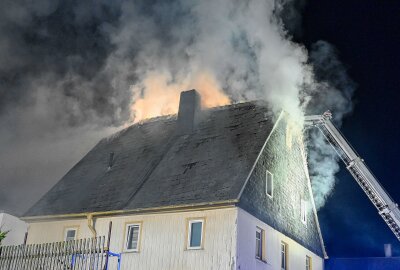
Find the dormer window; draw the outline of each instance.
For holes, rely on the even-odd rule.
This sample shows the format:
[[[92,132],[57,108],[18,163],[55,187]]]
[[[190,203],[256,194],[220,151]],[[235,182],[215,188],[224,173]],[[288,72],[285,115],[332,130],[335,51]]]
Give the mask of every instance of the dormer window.
[[[273,174],[267,170],[266,172],[265,185],[265,191],[266,195],[268,195],[271,199],[273,196]]]

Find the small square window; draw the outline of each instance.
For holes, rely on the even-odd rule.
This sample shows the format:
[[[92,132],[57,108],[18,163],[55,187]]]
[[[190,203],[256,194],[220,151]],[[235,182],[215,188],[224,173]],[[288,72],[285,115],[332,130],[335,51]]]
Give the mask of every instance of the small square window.
[[[126,233],[126,239],[125,250],[128,251],[132,251],[136,252],[139,250],[140,232],[140,224],[128,224],[126,228],[127,235]]]
[[[255,253],[255,257],[260,260],[261,260],[265,259],[263,257],[264,249],[263,251],[264,243],[264,230],[263,230],[260,228],[256,227],[256,242]]]
[[[190,249],[200,249],[202,248],[203,234],[203,228],[204,220],[200,219],[201,220],[190,220],[188,226],[188,244],[187,248]]]
[[[307,218],[307,202],[305,200],[301,199],[301,221],[305,224],[306,224]]]
[[[75,228],[66,228],[65,231],[64,240],[67,241],[71,241],[76,240],[77,233],[77,229]]]
[[[281,242],[281,270],[286,270],[288,269],[287,265],[288,259],[288,251],[287,244],[283,242]]]
[[[273,174],[267,170],[266,172],[265,185],[265,191],[266,195],[267,195],[272,198],[273,196]]]
[[[306,270],[312,270],[312,258],[310,256],[306,256]]]

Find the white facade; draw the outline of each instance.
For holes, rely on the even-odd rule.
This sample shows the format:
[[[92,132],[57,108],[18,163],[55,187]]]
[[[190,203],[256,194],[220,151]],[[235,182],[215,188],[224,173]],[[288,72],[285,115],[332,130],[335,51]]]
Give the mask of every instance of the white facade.
[[[0,243],[4,246],[13,245],[18,245],[23,244],[25,236],[25,234],[27,231],[28,226],[25,222],[14,216],[10,215],[6,213],[0,213],[0,231],[9,231],[7,234],[6,238]]]
[[[225,208],[167,213],[159,213],[106,217],[100,217],[95,220],[95,227],[98,235],[107,235],[109,221],[113,221],[110,251],[117,253],[122,253],[122,269],[134,269],[207,270],[211,269],[232,270],[274,269],[280,270],[280,242],[285,241],[289,246],[288,261],[288,270],[305,269],[306,255],[312,258],[313,270],[323,270],[323,259],[239,208],[232,206]],[[28,243],[40,243],[62,241],[65,236],[65,230],[69,228],[77,228],[77,238],[86,238],[92,236],[85,219],[49,221],[41,222],[31,222],[29,228]],[[188,227],[191,220],[204,220],[202,246],[198,249],[188,249]],[[140,224],[138,251],[134,252],[126,251],[125,245],[127,224]],[[264,244],[265,256],[265,261],[256,259],[255,252],[255,233],[257,226],[265,231],[265,240]],[[115,265],[115,259],[111,259],[111,270]]]
[[[306,256],[311,257],[312,267],[313,270],[323,270],[323,259],[314,253],[308,250],[299,244],[243,210],[238,207],[237,226],[237,269],[244,270],[248,269],[257,270],[281,270],[281,242],[285,243],[287,246],[287,269],[291,270],[306,269]],[[263,247],[264,255],[262,260],[256,259],[254,250],[256,245],[255,232],[256,228],[261,228],[264,232],[264,239]]]

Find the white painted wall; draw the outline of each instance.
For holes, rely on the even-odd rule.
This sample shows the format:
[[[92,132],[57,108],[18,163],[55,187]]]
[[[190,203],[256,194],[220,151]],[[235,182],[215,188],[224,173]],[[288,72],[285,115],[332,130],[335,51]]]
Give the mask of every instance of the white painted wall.
[[[107,235],[110,219],[113,223],[110,251],[118,253],[122,252],[122,269],[149,270],[149,269],[176,270],[256,270],[260,269],[267,270],[280,270],[280,244],[283,239],[289,246],[289,270],[305,269],[305,261],[306,255],[312,257],[313,270],[323,270],[323,259],[241,209],[234,207],[229,208],[187,212],[147,214],[98,218],[95,225],[98,235]],[[31,223],[29,228],[28,243],[39,243],[59,241],[63,240],[65,227],[78,227],[78,238],[90,237],[91,233],[87,226],[87,219],[74,220],[52,221]],[[204,239],[204,249],[198,250],[186,250],[187,232],[187,219],[205,218]],[[124,252],[125,228],[127,223],[136,223],[141,222],[142,227],[139,252]],[[255,259],[255,233],[256,225],[266,231],[266,263]],[[116,259],[111,259],[111,269],[116,269]]]
[[[4,246],[13,245],[18,245],[23,244],[28,225],[23,221],[16,217],[8,214],[6,213],[0,213],[0,230],[3,231],[9,231],[7,234],[6,238],[0,243]]]
[[[152,269],[173,270],[234,270],[234,265],[236,246],[236,228],[237,208],[231,208],[197,211],[124,216],[108,218],[97,218],[95,227],[99,235],[107,235],[110,219],[113,223],[110,250],[118,253],[122,252],[122,269],[148,270]],[[29,228],[28,243],[39,243],[59,241],[63,238],[65,227],[78,226],[78,238],[91,237],[86,220],[75,220],[54,221],[31,223]],[[187,232],[187,220],[193,218],[205,218],[204,237],[204,249],[198,250],[186,250]],[[133,253],[123,251],[126,223],[131,223],[141,222],[142,227],[139,252]],[[115,269],[115,259],[111,259],[111,269]]]
[[[288,244],[288,270],[301,270],[305,269],[306,256],[310,256],[312,259],[312,270],[323,270],[323,259],[299,244],[243,210],[239,208],[238,210],[237,231],[237,270],[250,270],[280,270],[280,261],[281,257],[280,253],[281,243],[283,241]],[[264,245],[266,258],[265,261],[261,261],[255,258],[255,251],[256,241],[255,237],[256,227],[262,228],[265,232],[265,241]]]
[[[92,235],[87,225],[87,219],[71,219],[69,220],[49,221],[29,223],[28,233],[27,244],[33,244],[50,243],[55,242],[64,241],[65,233],[65,229],[72,227],[77,228],[77,239],[87,238],[92,236]]]

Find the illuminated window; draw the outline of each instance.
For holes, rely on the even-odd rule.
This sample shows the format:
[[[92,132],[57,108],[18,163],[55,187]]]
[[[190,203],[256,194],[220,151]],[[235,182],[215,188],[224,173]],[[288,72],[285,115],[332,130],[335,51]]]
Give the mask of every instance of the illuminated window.
[[[288,269],[287,265],[288,259],[288,248],[286,243],[282,242],[281,243],[281,270],[286,270]]]
[[[312,270],[312,258],[308,256],[306,256],[306,270]]]
[[[125,250],[127,251],[131,251],[135,252],[139,251],[140,231],[141,224],[139,223],[135,224],[127,224],[126,227],[126,233]]]
[[[264,230],[263,230],[260,228],[256,227],[256,241],[255,254],[256,258],[261,260],[265,259],[263,257],[264,249],[263,251],[264,241]]]
[[[194,220],[189,220],[188,227],[188,239],[187,248],[190,249],[200,249],[202,248],[203,234],[203,228],[204,220],[202,219]]]
[[[273,194],[273,174],[267,170],[266,172],[265,185],[265,191],[268,196],[272,198]]]
[[[307,218],[307,203],[306,201],[302,199],[301,202],[301,221],[305,224],[306,224]]]
[[[65,241],[69,241],[76,240],[77,232],[77,228],[66,228],[65,231],[64,239]]]

